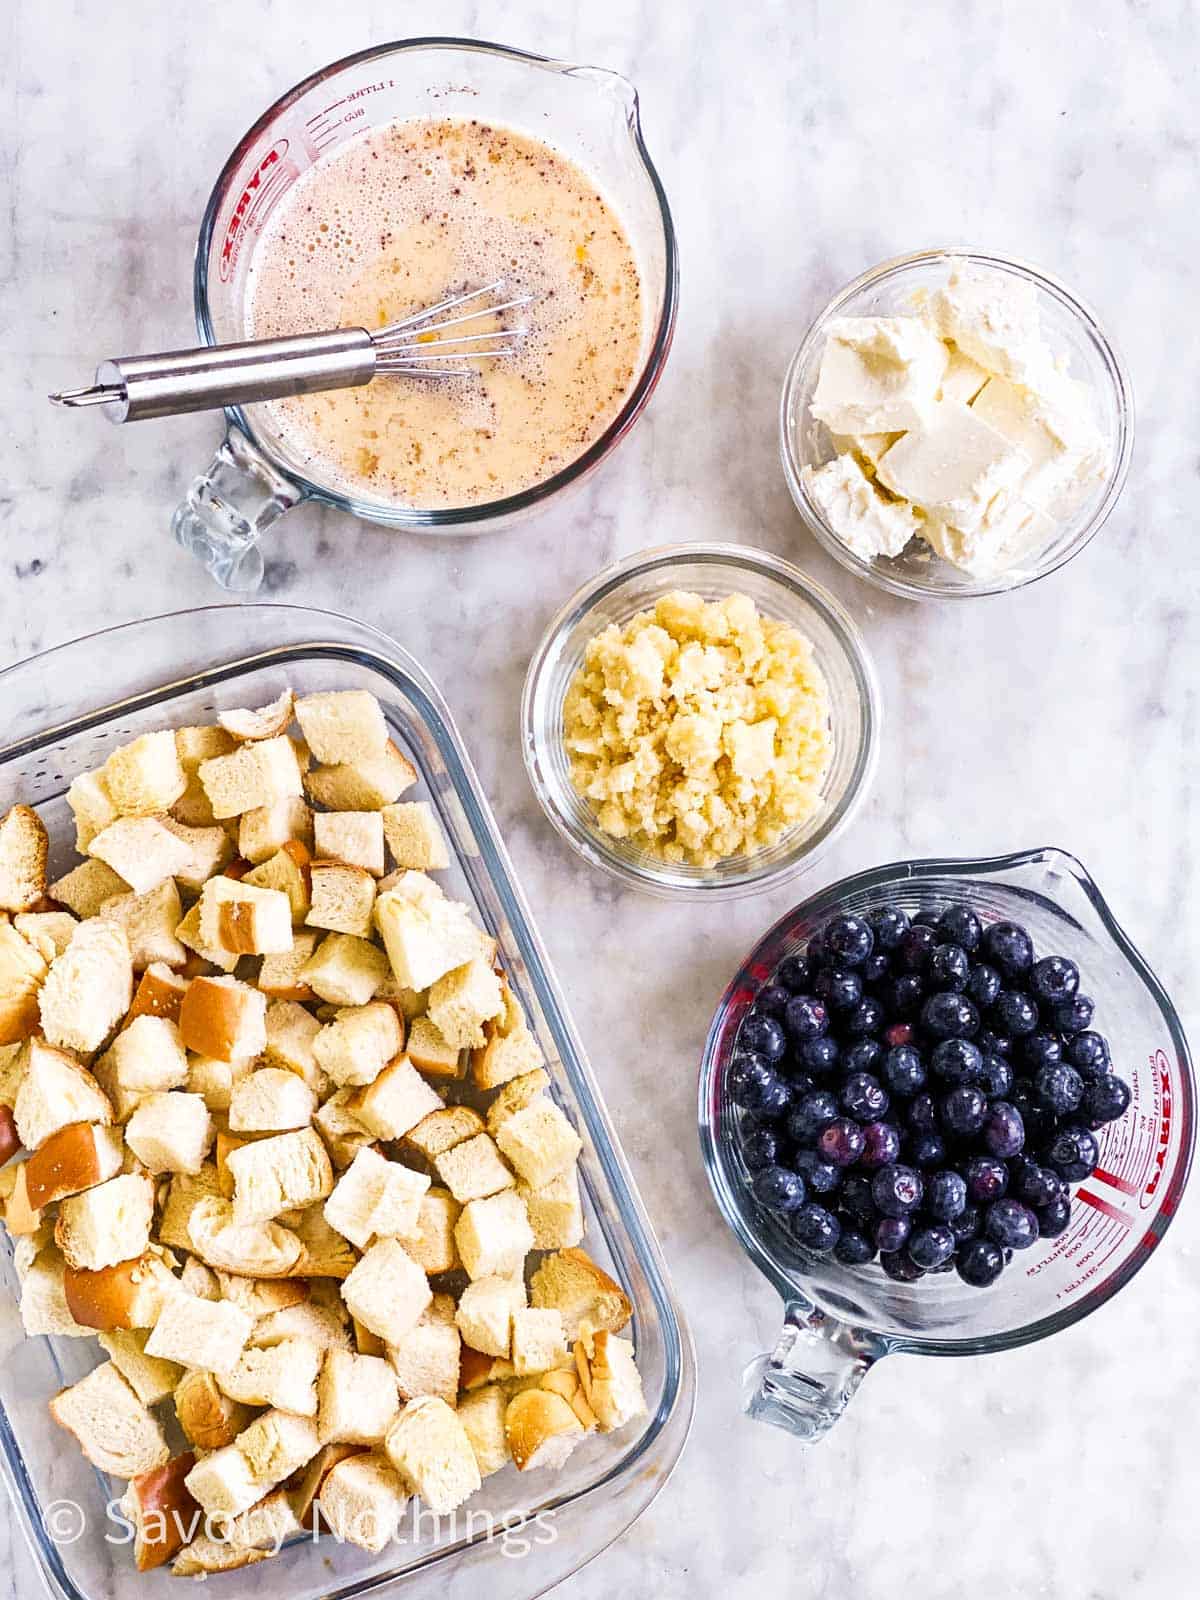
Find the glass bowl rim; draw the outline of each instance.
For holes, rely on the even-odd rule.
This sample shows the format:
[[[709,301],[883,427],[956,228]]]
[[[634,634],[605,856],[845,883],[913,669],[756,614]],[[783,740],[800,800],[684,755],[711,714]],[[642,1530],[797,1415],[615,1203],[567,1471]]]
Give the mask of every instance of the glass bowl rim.
[[[883,716],[878,678],[865,642],[850,613],[831,593],[785,559],[755,547],[724,542],[694,542],[648,547],[607,566],[572,593],[547,624],[527,668],[521,702],[522,752],[529,781],[550,823],[583,859],[628,886],[660,898],[684,900],[735,899],[766,888],[773,889],[802,873],[852,820],[873,783]],[[587,617],[609,595],[650,572],[694,563],[752,571],[778,584],[816,611],[833,633],[858,694],[863,732],[843,791],[820,826],[799,848],[769,867],[747,867],[735,875],[705,879],[675,877],[670,868],[642,867],[622,858],[596,827],[578,827],[559,806],[556,786],[544,777],[537,717],[551,660],[568,631]]]
[[[1135,434],[1135,400],[1129,368],[1092,307],[1056,275],[1022,258],[957,246],[927,248],[889,258],[862,272],[834,294],[813,319],[789,363],[782,387],[779,411],[779,449],[785,477],[795,506],[818,543],[846,569],[889,593],[917,601],[965,600],[1012,593],[1052,575],[1084,550],[1104,525],[1122,494],[1130,470]],[[789,422],[800,374],[831,317],[837,316],[854,297],[888,277],[955,257],[1025,277],[1060,303],[1089,334],[1105,366],[1115,396],[1117,420],[1113,467],[1103,496],[1090,519],[1072,541],[1051,560],[1017,581],[1004,581],[1003,574],[954,589],[922,584],[887,571],[856,554],[839,538],[809,494],[801,473],[803,465]]]
[[[243,407],[226,407],[226,418],[243,431],[254,446],[308,498],[378,524],[414,531],[429,529],[444,533],[479,533],[495,520],[513,517],[537,507],[582,477],[609,455],[643,412],[661,377],[672,345],[679,301],[678,240],[665,190],[642,136],[640,95],[631,80],[616,72],[470,37],[430,35],[391,40],[352,53],[318,68],[278,96],[239,139],[215,180],[204,211],[194,255],[193,276],[194,311],[198,335],[205,345],[216,344],[208,295],[209,257],[219,211],[228,194],[238,167],[263,132],[310,89],[348,68],[389,55],[442,49],[506,59],[563,76],[603,78],[623,88],[630,137],[657,204],[664,245],[663,303],[641,369],[617,414],[585,451],[549,478],[502,499],[463,507],[409,508],[359,501],[307,478],[259,438]]]
[[[998,856],[905,858],[849,875],[821,889],[784,913],[756,941],[721,994],[707,1033],[698,1072],[697,1096],[698,1130],[703,1165],[720,1214],[750,1260],[787,1302],[795,1297],[796,1288],[749,1225],[745,1211],[734,1196],[714,1123],[708,1115],[718,1062],[717,1044],[737,990],[755,955],[810,906],[822,905],[822,914],[828,914],[850,893],[929,879],[959,876],[1002,880],[1020,869],[1052,861],[1071,877],[1087,899],[1105,931],[1157,1007],[1180,1065],[1180,1146],[1153,1222],[1146,1226],[1153,1246],[1157,1246],[1174,1218],[1189,1178],[1195,1153],[1197,1120],[1197,1087],[1191,1055],[1179,1016],[1153,970],[1117,921],[1093,878],[1076,856],[1059,846],[1045,846]],[[1030,1344],[1071,1326],[1106,1303],[1140,1271],[1154,1251],[1149,1246],[1135,1250],[1116,1272],[1093,1288],[1076,1304],[1001,1333],[950,1339],[890,1332],[880,1335],[890,1352],[944,1356],[989,1354]]]

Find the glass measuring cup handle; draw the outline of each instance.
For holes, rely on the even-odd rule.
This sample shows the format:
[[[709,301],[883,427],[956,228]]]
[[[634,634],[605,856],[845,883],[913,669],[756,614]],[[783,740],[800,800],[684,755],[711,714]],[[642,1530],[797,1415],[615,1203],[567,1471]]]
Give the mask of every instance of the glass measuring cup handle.
[[[306,498],[305,492],[275,468],[238,427],[231,425],[207,469],[194,480],[185,498],[172,515],[172,530],[178,543],[195,555],[224,590],[253,593],[263,580],[264,564],[258,540],[284,513]]]
[[[875,1361],[891,1349],[887,1340],[880,1335],[841,1323],[801,1296],[786,1302],[784,1326],[774,1350],[751,1361],[744,1375],[744,1407],[747,1415],[785,1429],[807,1443],[823,1438],[842,1413]]]

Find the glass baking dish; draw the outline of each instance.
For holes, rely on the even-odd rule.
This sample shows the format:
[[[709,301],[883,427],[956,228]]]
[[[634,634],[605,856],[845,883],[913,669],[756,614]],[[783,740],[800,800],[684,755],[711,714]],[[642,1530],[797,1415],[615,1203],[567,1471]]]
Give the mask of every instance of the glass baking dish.
[[[368,626],[328,613],[282,605],[212,607],[155,618],[91,635],[0,673],[0,811],[21,800],[37,806],[50,832],[52,875],[72,859],[73,827],[64,792],[75,775],[102,762],[114,747],[151,729],[212,720],[220,709],[268,703],[289,683],[297,692],[363,687],[379,697],[394,738],[415,765],[448,838],[456,860],[444,880],[448,891],[470,901],[494,938],[545,1054],[556,1096],[585,1141],[580,1163],[588,1249],[624,1286],[634,1305],[633,1329],[648,1415],[619,1433],[585,1439],[560,1473],[501,1471],[453,1518],[404,1520],[401,1538],[377,1557],[324,1536],[317,1549],[301,1538],[273,1560],[212,1579],[228,1600],[286,1590],[291,1600],[346,1600],[420,1573],[437,1583],[442,1596],[475,1596],[486,1581],[490,1600],[516,1600],[542,1593],[584,1564],[628,1527],[662,1489],[684,1445],[694,1408],[695,1357],[662,1257],[483,794],[445,703],[421,667],[398,644]],[[179,1592],[166,1570],[138,1575],[123,1527],[106,1507],[125,1487],[96,1473],[48,1415],[49,1396],[96,1365],[101,1354],[92,1340],[25,1338],[17,1309],[11,1246],[0,1253],[0,1467],[49,1593],[74,1600],[124,1600]]]

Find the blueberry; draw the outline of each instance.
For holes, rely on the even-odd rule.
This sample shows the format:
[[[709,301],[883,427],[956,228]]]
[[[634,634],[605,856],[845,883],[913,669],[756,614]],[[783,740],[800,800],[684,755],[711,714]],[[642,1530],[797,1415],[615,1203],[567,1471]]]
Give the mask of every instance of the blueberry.
[[[924,1170],[937,1169],[945,1161],[946,1151],[944,1140],[936,1131],[918,1133],[910,1139],[908,1145],[908,1154],[911,1164]]]
[[[1029,977],[1029,987],[1039,1000],[1051,1006],[1070,1001],[1078,990],[1079,972],[1076,964],[1067,958],[1058,956],[1047,956],[1035,963]]]
[[[894,1124],[875,1120],[863,1127],[864,1145],[859,1161],[863,1168],[872,1171],[897,1160],[901,1151],[901,1136]]]
[[[771,1210],[784,1213],[795,1212],[804,1204],[806,1196],[805,1184],[797,1172],[781,1165],[768,1165],[756,1173],[752,1185],[754,1194],[759,1203]]]
[[[981,1028],[975,1036],[975,1041],[984,1055],[993,1054],[1008,1059],[1012,1053],[1012,1040],[1007,1036],[999,1034],[990,1028]]]
[[[982,1070],[983,1058],[977,1046],[969,1040],[961,1038],[947,1038],[936,1045],[930,1058],[933,1071],[940,1078],[949,1084],[959,1084],[974,1080]]]
[[[875,1073],[883,1055],[883,1048],[878,1040],[870,1038],[859,1038],[846,1049],[842,1057],[842,1068],[847,1074],[866,1073]]]
[[[849,1115],[861,1123],[873,1122],[881,1119],[886,1113],[890,1103],[888,1093],[876,1077],[868,1072],[858,1072],[850,1075],[844,1082],[840,1096],[841,1107]]]
[[[823,1034],[828,1030],[828,1014],[825,1006],[817,999],[808,995],[794,995],[787,1005],[785,1016],[785,1026],[788,1033],[795,1042],[800,1043]]]
[[[877,1249],[871,1241],[863,1232],[842,1225],[840,1236],[834,1248],[834,1256],[841,1264],[849,1266],[862,1265],[873,1259]]]
[[[983,1145],[990,1155],[999,1159],[1009,1158],[1019,1153],[1024,1146],[1025,1132],[1023,1119],[1019,1111],[1009,1102],[999,1100],[992,1102],[981,1131]]]
[[[836,1101],[831,1093],[821,1090],[811,1092],[797,1100],[788,1115],[786,1125],[789,1136],[801,1144],[811,1144],[815,1142],[822,1129],[837,1117],[838,1110]]]
[[[905,1044],[890,1049],[884,1059],[882,1069],[883,1080],[893,1094],[905,1096],[917,1093],[924,1087],[927,1075],[920,1053],[915,1047]]]
[[[1065,1195],[1065,1185],[1059,1175],[1047,1167],[1032,1161],[1027,1161],[1016,1171],[1013,1187],[1018,1199],[1038,1211]]]
[[[1014,1076],[1012,1065],[1003,1057],[992,1053],[983,1054],[981,1069],[976,1076],[976,1081],[988,1096],[994,1098],[1005,1098],[1013,1088]]]
[[[1047,1154],[1047,1163],[1065,1179],[1071,1182],[1081,1181],[1091,1174],[1098,1159],[1099,1149],[1097,1140],[1090,1130],[1076,1125],[1063,1129],[1055,1136]]]
[[[972,1136],[980,1130],[988,1113],[988,1100],[982,1090],[970,1084],[961,1084],[949,1092],[942,1100],[939,1108],[942,1125],[950,1134],[964,1138]]]
[[[836,1041],[827,1035],[819,1035],[804,1040],[799,1046],[796,1053],[803,1066],[815,1077],[827,1076],[833,1071],[839,1059],[840,1049]]]
[[[908,1022],[895,1022],[884,1029],[882,1037],[884,1046],[889,1049],[897,1048],[911,1044],[915,1034],[913,1026]]]
[[[943,1223],[951,1223],[967,1209],[967,1184],[960,1174],[949,1169],[944,1169],[930,1175],[926,1182],[924,1207],[930,1216]]]
[[[1067,1047],[1067,1060],[1086,1078],[1093,1078],[1111,1071],[1111,1058],[1107,1041],[1102,1034],[1091,1031],[1083,1031],[1071,1038]]]
[[[1082,1101],[1084,1092],[1084,1081],[1076,1069],[1064,1064],[1047,1064],[1038,1068],[1034,1080],[1034,1091],[1039,1103],[1057,1115],[1064,1116],[1076,1110]]]
[[[913,1282],[923,1276],[923,1269],[918,1266],[904,1250],[895,1252],[881,1253],[880,1263],[886,1275],[893,1280],[906,1283]]]
[[[792,1231],[799,1243],[814,1252],[826,1253],[834,1249],[840,1236],[841,1226],[836,1215],[824,1207],[812,1202],[803,1205],[793,1214]]]
[[[1001,1198],[1006,1194],[1009,1180],[1009,1172],[1004,1162],[989,1156],[974,1156],[967,1161],[964,1172],[969,1200],[982,1205],[990,1203]]]
[[[967,980],[965,992],[981,1011],[993,1005],[1001,989],[1001,976],[995,968],[985,963],[978,963],[970,968]]]
[[[1054,1005],[1050,1013],[1050,1019],[1055,1029],[1066,1036],[1075,1035],[1089,1028],[1094,1014],[1094,1003],[1090,997],[1076,994],[1073,998]]]
[[[841,1181],[841,1173],[840,1169],[822,1158],[818,1151],[811,1149],[801,1149],[796,1153],[793,1163],[795,1168],[804,1180],[810,1193],[823,1195],[835,1192]]]
[[[747,1015],[742,1024],[738,1038],[738,1049],[762,1055],[772,1065],[782,1059],[787,1050],[787,1039],[782,1026],[774,1017],[753,1010]]]
[[[947,941],[956,944],[969,953],[978,948],[982,935],[982,926],[978,917],[970,908],[964,905],[952,905],[942,912],[938,924],[939,930]]]
[[[866,1174],[851,1171],[844,1177],[839,1194],[839,1204],[842,1211],[857,1223],[865,1227],[872,1224],[876,1214],[870,1179]]]
[[[821,970],[813,980],[813,991],[829,1008],[837,1011],[853,1009],[863,997],[863,981],[860,973],[850,968],[829,967]]]
[[[793,1100],[797,1099],[810,1092],[816,1087],[816,1081],[813,1076],[805,1072],[795,1070],[792,1059],[788,1058],[780,1066],[779,1071],[784,1077],[789,1086]]]
[[[937,936],[933,928],[925,925],[914,924],[902,936],[896,948],[894,965],[900,973],[921,974],[927,970],[932,953],[938,942]]]
[[[787,1108],[791,1095],[786,1084],[760,1056],[747,1056],[735,1064],[730,1075],[730,1091],[735,1103],[746,1110],[763,1115],[778,1115]]]
[[[1039,1236],[1045,1238],[1055,1238],[1062,1234],[1068,1225],[1071,1217],[1071,1203],[1069,1195],[1061,1195],[1036,1211]]]
[[[778,1135],[772,1128],[761,1127],[749,1134],[742,1145],[742,1155],[747,1166],[753,1173],[777,1163],[782,1145]]]
[[[1043,1031],[1038,1031],[1021,1040],[1020,1055],[1026,1071],[1036,1074],[1042,1067],[1059,1064],[1063,1059],[1063,1050],[1062,1043],[1056,1035]]]
[[[925,1133],[937,1131],[937,1116],[936,1107],[933,1097],[927,1092],[916,1096],[909,1105],[907,1112],[908,1127],[915,1133]]]
[[[984,1227],[987,1237],[1004,1248],[1017,1250],[1030,1247],[1038,1238],[1038,1221],[1033,1211],[1015,1198],[1003,1198],[988,1206],[984,1219]]]
[[[946,991],[933,994],[925,1002],[921,1011],[921,1024],[934,1039],[964,1038],[969,1037],[977,1031],[979,1024],[979,1013],[973,1002],[961,994]]]
[[[956,1239],[956,1243],[960,1245],[977,1236],[982,1225],[982,1216],[977,1206],[969,1205],[948,1223]]]
[[[1132,1093],[1130,1086],[1123,1079],[1111,1074],[1106,1074],[1091,1081],[1085,1088],[1082,1101],[1083,1116],[1093,1126],[1114,1121],[1122,1116],[1131,1103]]]
[[[924,979],[917,973],[903,973],[897,977],[884,993],[884,1000],[890,1012],[902,1022],[917,1018],[925,991]]]
[[[907,1215],[918,1207],[922,1199],[924,1187],[920,1174],[914,1169],[898,1163],[890,1163],[877,1171],[872,1180],[872,1196],[878,1211],[884,1215],[896,1217]]]
[[[771,1018],[779,1019],[783,1016],[789,996],[789,991],[779,983],[771,983],[764,986],[759,992],[754,1001],[754,1009]]]
[[[862,965],[860,970],[864,984],[870,986],[876,985],[884,981],[890,973],[890,963],[886,953],[877,949]]]
[[[919,908],[913,916],[912,921],[914,925],[927,927],[937,930],[943,911],[942,907],[933,903],[927,903]]]
[[[1033,963],[1033,946],[1029,935],[1023,927],[1010,921],[1001,921],[989,925],[983,932],[982,947],[990,962],[999,968],[1006,977],[1014,977],[1028,971]]]
[[[810,965],[805,955],[793,955],[783,959],[775,975],[775,982],[793,994],[805,992],[812,976]]]
[[[1038,1025],[1039,1013],[1036,1005],[1024,992],[1017,990],[1002,990],[995,999],[992,1008],[992,1019],[997,1031],[1011,1038],[1019,1038],[1032,1033]]]
[[[838,1167],[851,1166],[863,1152],[865,1140],[862,1128],[858,1122],[845,1117],[839,1117],[827,1124],[817,1138],[816,1149],[821,1158]]]
[[[965,951],[958,944],[944,943],[936,946],[931,956],[928,969],[930,982],[941,988],[960,992],[966,989],[970,968],[969,960]]]
[[[874,934],[876,947],[882,951],[891,951],[897,947],[910,926],[910,920],[906,912],[897,907],[882,907],[870,913],[868,918]]]
[[[989,1239],[975,1238],[960,1246],[957,1258],[957,1272],[964,1282],[973,1287],[986,1288],[999,1277],[1004,1265],[1003,1253],[999,1246]]]
[[[908,1241],[911,1231],[911,1221],[906,1217],[892,1217],[886,1216],[879,1219],[874,1229],[874,1243],[881,1252],[889,1253],[901,1250]]]
[[[955,1252],[956,1242],[953,1233],[946,1225],[937,1224],[914,1231],[908,1241],[908,1252],[912,1260],[924,1270],[934,1269],[950,1259]]]
[[[824,950],[835,960],[846,966],[858,966],[870,956],[874,947],[874,934],[870,923],[863,917],[847,915],[834,916],[824,927],[822,939]]]
[[[886,1020],[886,1016],[882,1004],[873,997],[867,996],[846,1016],[843,1026],[845,1033],[854,1037],[876,1034],[881,1030]]]

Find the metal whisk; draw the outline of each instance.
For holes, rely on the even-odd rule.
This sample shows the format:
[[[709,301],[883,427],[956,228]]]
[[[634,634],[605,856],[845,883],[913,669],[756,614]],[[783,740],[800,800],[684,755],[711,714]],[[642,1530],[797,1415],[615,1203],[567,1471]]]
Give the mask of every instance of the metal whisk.
[[[446,330],[526,306],[534,297],[529,294],[491,301],[504,290],[503,278],[490,284],[457,295],[377,329],[351,328],[112,360],[98,365],[93,386],[50,394],[51,402],[70,408],[101,406],[109,419],[117,423],[243,404],[364,384],[379,376],[442,378],[462,374],[464,364],[481,359],[507,359],[518,353],[526,327],[498,327],[446,336]],[[484,302],[455,316],[443,316],[477,301]]]

